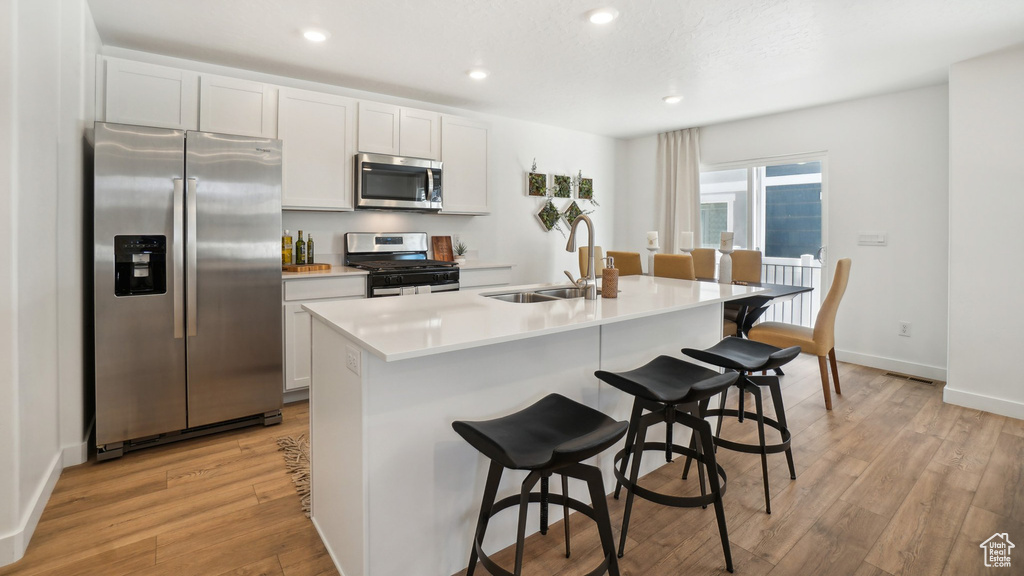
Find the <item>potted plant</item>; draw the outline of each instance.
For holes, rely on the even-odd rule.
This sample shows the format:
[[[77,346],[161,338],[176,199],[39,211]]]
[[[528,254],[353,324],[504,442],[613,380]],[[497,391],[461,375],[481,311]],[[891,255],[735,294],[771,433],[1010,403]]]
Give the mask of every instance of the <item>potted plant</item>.
[[[466,260],[466,254],[468,250],[468,246],[464,241],[458,240],[454,246],[455,258],[455,262],[461,264],[465,264]]]

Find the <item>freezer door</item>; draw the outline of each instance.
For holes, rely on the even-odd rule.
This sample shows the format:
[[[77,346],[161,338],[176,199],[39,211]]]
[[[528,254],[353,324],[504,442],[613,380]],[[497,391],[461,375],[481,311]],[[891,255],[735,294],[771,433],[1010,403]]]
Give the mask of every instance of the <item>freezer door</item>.
[[[188,426],[194,427],[280,409],[282,404],[282,287],[280,261],[281,208],[281,149],[279,140],[196,132],[186,133],[186,315],[188,386]]]
[[[183,325],[184,298],[182,278],[184,131],[99,123],[95,127],[93,226],[96,439],[97,446],[186,428],[186,398],[185,343]]]

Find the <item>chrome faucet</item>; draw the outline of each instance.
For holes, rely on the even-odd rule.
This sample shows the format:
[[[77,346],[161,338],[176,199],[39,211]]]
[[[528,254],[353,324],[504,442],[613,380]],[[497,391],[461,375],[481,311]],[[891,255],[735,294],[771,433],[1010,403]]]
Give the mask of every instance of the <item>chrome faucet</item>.
[[[576,252],[576,228],[582,220],[587,224],[588,232],[588,273],[586,277],[575,281],[572,274],[568,270],[564,271],[576,287],[585,290],[584,298],[588,300],[595,300],[597,297],[596,274],[594,242],[594,228],[591,219],[586,215],[579,215],[572,223],[567,245],[565,249],[569,252]]]

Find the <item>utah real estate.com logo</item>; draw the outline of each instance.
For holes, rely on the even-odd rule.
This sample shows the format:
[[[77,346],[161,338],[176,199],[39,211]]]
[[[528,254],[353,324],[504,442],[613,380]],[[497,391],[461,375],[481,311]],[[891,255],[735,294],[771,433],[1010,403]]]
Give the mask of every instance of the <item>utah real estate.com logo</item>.
[[[1015,546],[1008,538],[1008,533],[997,533],[979,545],[984,551],[984,565],[987,567],[1011,567],[1011,551]]]

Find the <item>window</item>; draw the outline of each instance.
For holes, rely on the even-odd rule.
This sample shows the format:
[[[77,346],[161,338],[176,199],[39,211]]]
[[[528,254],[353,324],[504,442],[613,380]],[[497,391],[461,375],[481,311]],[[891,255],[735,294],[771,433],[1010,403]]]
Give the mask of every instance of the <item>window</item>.
[[[811,286],[816,289],[811,293],[801,295],[792,301],[773,305],[761,319],[811,326],[820,306],[821,264],[812,257],[808,263],[802,255],[816,257],[823,242],[822,227],[822,160],[811,158],[801,162],[792,157],[783,163],[754,162],[742,167],[702,172],[700,178],[701,214],[700,246],[718,249],[722,231],[734,232],[734,248],[761,250],[764,256],[762,262],[762,282]]]
[[[757,165],[746,168],[701,172],[701,243],[703,247],[718,248],[721,231],[733,231],[735,247],[763,250],[765,258],[798,259],[805,254],[815,255],[822,244],[822,183],[821,160],[770,165]]]

